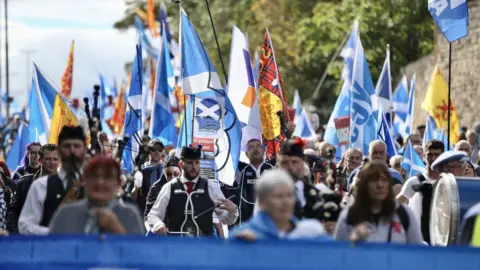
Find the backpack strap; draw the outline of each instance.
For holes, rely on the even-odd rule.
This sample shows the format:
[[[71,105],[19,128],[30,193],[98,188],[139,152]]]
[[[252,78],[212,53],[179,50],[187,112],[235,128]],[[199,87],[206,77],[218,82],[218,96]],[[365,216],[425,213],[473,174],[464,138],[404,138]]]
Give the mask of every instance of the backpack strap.
[[[396,212],[405,231],[406,232],[408,231],[410,223],[409,222],[409,216],[406,209],[405,208],[402,204],[400,204],[396,211]]]
[[[426,181],[426,180],[425,176],[423,174],[419,173],[420,174],[414,175],[419,179],[420,183],[422,183]]]

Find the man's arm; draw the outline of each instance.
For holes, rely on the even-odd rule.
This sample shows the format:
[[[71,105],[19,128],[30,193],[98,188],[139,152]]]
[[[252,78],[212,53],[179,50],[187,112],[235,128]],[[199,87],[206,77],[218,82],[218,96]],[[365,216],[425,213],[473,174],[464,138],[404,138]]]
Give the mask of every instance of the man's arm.
[[[214,209],[215,213],[220,221],[225,224],[228,225],[234,225],[239,215],[238,208],[234,203],[230,201],[232,205],[233,211],[228,211],[228,210],[217,207]],[[210,198],[216,203],[220,200],[220,201],[225,200],[225,197],[220,188],[218,181],[216,181],[208,180],[208,186]]]
[[[411,177],[405,182],[400,191],[396,197],[397,200],[401,203],[408,204],[410,198],[411,199],[415,193],[415,191],[413,188],[414,185],[417,185],[421,183],[417,177]]]
[[[37,180],[33,182],[31,187],[28,192],[26,200],[21,212],[19,219],[18,225],[20,234],[29,235],[29,234],[38,235],[45,235],[49,233],[49,227],[44,227],[39,225],[44,211],[44,204],[46,196],[47,177],[37,179]]]
[[[167,227],[163,221],[165,218],[166,212],[169,202],[171,194],[171,186],[170,182],[163,186],[153,206],[147,216],[147,222],[150,227],[155,231],[159,230],[160,228]]]

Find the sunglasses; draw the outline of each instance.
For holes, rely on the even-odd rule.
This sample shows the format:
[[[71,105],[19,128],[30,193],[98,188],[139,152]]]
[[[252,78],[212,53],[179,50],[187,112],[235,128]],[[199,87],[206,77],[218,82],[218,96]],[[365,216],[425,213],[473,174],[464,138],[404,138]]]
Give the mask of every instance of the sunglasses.
[[[166,174],[168,177],[175,176],[173,177],[177,177],[181,174],[178,172],[166,172]]]
[[[150,151],[153,152],[162,152],[163,150],[163,148],[150,148]]]

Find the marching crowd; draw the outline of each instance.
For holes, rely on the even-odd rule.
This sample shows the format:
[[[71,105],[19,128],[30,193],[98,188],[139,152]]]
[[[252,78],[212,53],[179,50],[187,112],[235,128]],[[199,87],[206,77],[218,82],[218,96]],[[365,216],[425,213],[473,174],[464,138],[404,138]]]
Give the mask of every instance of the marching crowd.
[[[10,172],[4,162],[0,162],[0,226],[2,235],[93,234],[107,233],[152,236],[209,236],[254,241],[264,239],[314,239],[322,241],[360,241],[386,243],[430,244],[430,212],[434,185],[442,173],[450,173],[456,176],[478,176],[480,168],[476,163],[478,156],[477,134],[472,130],[468,130],[452,151],[445,151],[445,144],[438,140],[430,140],[423,147],[421,130],[409,136],[404,143],[400,140],[395,141],[400,149],[409,142],[425,162],[425,171],[408,179],[402,165],[402,155],[388,158],[386,144],[380,140],[370,142],[369,155],[364,157],[359,149],[347,149],[339,163],[334,160],[335,147],[325,142],[307,142],[299,138],[285,139],[275,160],[266,160],[264,147],[261,141],[254,139],[248,141],[246,155],[248,163],[240,162],[233,186],[200,176],[202,153],[202,146],[183,147],[179,153],[164,146],[160,140],[143,137],[143,158],[136,158],[137,173],[130,175],[121,169],[117,146],[100,135],[102,153],[90,156],[85,131],[80,127],[64,126],[59,135],[57,144],[29,143],[23,163],[14,172]],[[470,244],[471,234],[460,238],[462,244]]]

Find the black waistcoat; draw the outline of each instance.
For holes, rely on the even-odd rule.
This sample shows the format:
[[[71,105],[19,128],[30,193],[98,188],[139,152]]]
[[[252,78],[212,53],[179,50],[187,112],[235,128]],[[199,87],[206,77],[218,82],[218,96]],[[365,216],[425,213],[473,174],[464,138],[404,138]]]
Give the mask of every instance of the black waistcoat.
[[[48,227],[51,219],[53,215],[60,205],[65,195],[65,190],[62,182],[57,173],[48,177],[47,182],[46,198],[44,204],[44,209],[42,218],[40,224],[41,226]]]
[[[306,204],[303,208],[298,198],[296,199],[295,210],[295,215],[298,219],[311,218],[317,218],[319,212],[313,209],[316,203],[322,200],[321,194],[319,190],[314,186],[310,184],[303,180],[304,183],[303,192]]]
[[[214,234],[213,227],[213,221],[212,219],[214,203],[210,197],[208,189],[208,180],[200,177],[197,182],[194,188],[194,191],[204,190],[204,194],[192,194],[192,201],[194,209],[194,216],[200,214],[209,209],[211,210],[203,214],[196,219],[195,220],[200,230],[200,235],[208,235],[210,236]],[[170,200],[167,208],[165,221],[169,231],[180,232],[182,225],[185,220],[185,208],[187,201],[187,195],[184,193],[175,193],[175,191],[185,191],[184,186],[178,178],[173,180],[172,179]],[[190,224],[192,221],[190,213],[187,217]]]

